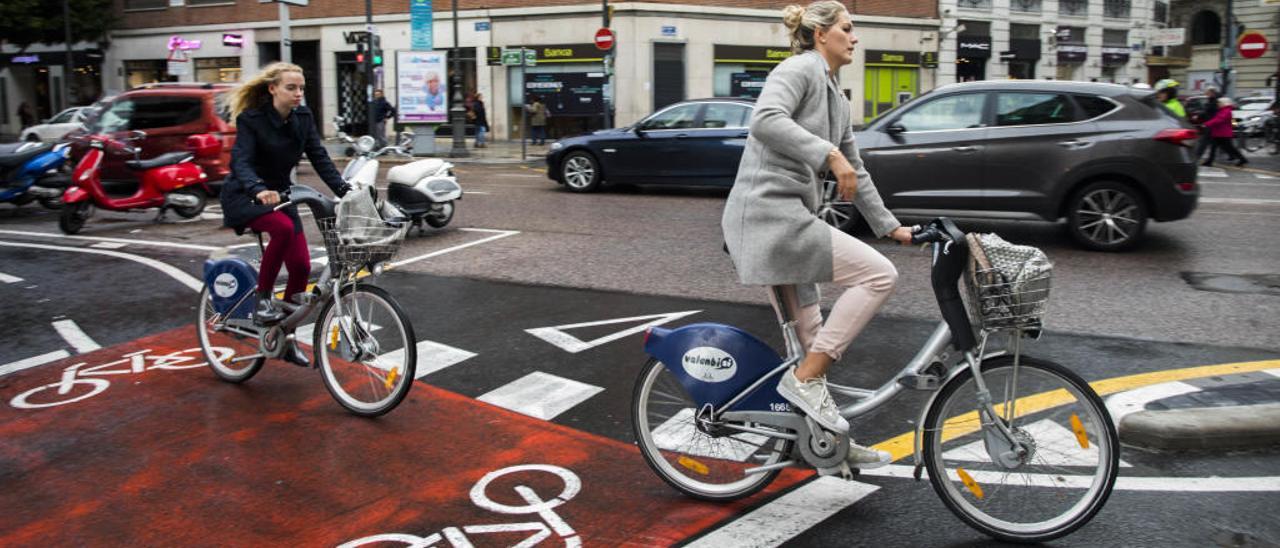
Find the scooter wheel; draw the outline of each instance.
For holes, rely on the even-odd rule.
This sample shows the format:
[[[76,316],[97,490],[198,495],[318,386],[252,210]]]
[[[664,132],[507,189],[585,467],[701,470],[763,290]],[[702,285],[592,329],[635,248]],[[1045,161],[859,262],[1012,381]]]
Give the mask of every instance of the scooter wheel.
[[[91,205],[84,202],[80,202],[72,204],[67,204],[61,209],[61,213],[59,221],[59,228],[66,234],[76,234],[82,229],[91,212]]]
[[[53,210],[57,210],[62,209],[63,203],[60,197],[58,198],[44,198],[39,200],[39,204],[47,209]]]
[[[175,191],[175,194],[181,194],[193,197],[198,200],[198,204],[188,207],[173,207],[173,210],[176,214],[185,219],[191,219],[199,216],[205,208],[207,203],[207,198],[204,192],[199,189],[193,188],[185,188]]]
[[[425,215],[424,219],[428,225],[434,228],[442,228],[451,222],[454,212],[454,205],[453,201],[442,203],[440,213],[432,212]]]

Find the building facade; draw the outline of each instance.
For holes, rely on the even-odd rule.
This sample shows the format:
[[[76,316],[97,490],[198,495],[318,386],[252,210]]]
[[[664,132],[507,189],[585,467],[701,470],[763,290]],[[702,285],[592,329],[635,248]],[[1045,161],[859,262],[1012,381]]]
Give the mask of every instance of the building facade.
[[[1224,48],[1230,57],[1230,95],[1237,96],[1260,94],[1274,96],[1278,83],[1273,77],[1280,68],[1280,60],[1275,49],[1280,38],[1280,0],[1241,0],[1232,3],[1232,25],[1226,25],[1227,2],[1223,0],[1174,0],[1170,7],[1167,21],[1169,28],[1183,28],[1184,44],[1154,49],[1150,63],[1156,76],[1171,77],[1180,81],[1186,93],[1201,93],[1208,85],[1222,90],[1222,72]],[[1240,37],[1246,34],[1260,34],[1267,42],[1265,53],[1255,58],[1244,58],[1237,47]]]

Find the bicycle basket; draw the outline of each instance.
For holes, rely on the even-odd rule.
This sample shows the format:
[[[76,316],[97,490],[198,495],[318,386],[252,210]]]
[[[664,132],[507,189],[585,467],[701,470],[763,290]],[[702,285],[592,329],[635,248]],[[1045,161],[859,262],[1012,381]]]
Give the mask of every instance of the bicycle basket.
[[[339,217],[318,220],[330,263],[337,268],[354,270],[390,260],[397,252],[405,235],[405,226],[388,223],[379,218],[348,215]]]
[[[1011,244],[993,233],[967,235],[971,258],[965,278],[970,316],[975,325],[983,329],[1036,329],[1042,327],[1042,320],[1047,308],[1052,276],[1052,264],[1042,250],[1034,247]]]

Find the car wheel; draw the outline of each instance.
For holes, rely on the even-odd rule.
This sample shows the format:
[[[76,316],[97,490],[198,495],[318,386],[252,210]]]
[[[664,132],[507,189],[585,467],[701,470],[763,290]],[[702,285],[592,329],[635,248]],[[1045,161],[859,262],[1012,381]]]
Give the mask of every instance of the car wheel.
[[[567,155],[561,166],[561,179],[569,190],[575,192],[592,192],[600,187],[601,175],[598,163],[592,155],[584,151],[576,151]]]
[[[1144,231],[1148,220],[1147,208],[1141,195],[1133,187],[1113,181],[1099,181],[1087,185],[1073,195],[1068,205],[1068,228],[1073,239],[1086,248],[1101,251],[1116,251],[1130,248],[1137,243]]]
[[[836,182],[829,180],[824,182],[823,201],[819,206],[815,214],[822,221],[848,234],[852,234],[861,228],[865,223],[860,213],[852,202],[840,199],[837,195]]]
[[[41,142],[40,137],[36,134],[32,133],[27,135],[24,139],[24,141],[37,143]]]

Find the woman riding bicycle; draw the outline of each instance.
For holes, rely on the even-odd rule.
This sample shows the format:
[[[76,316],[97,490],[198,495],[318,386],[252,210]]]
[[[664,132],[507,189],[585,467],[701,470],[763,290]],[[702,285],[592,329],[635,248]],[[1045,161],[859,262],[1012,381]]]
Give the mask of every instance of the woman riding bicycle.
[[[268,234],[270,241],[263,255],[257,285],[258,299],[253,318],[264,325],[284,319],[285,314],[270,298],[282,264],[288,269],[288,279],[283,299],[289,301],[306,287],[310,270],[310,258],[306,239],[296,207],[291,205],[279,211],[272,210],[281,202],[280,191],[287,190],[291,184],[291,173],[304,153],[320,177],[340,197],[349,189],[323,146],[311,111],[301,104],[305,87],[305,79],[300,66],[286,63],[274,63],[230,93],[229,108],[237,128],[237,138],[231,154],[231,172],[220,191],[225,225],[242,234],[246,229]],[[302,366],[309,365],[306,355],[294,346],[283,355],[286,360]]]
[[[912,230],[903,226],[885,207],[860,158],[853,136],[850,106],[838,87],[837,70],[851,63],[856,39],[848,11],[840,2],[830,0],[785,7],[783,21],[789,30],[794,55],[770,72],[755,108],[746,148],[722,218],[722,230],[741,283],[783,287],[783,304],[769,297],[781,319],[781,306],[797,319],[798,338],[808,354],[800,364],[782,376],[777,392],[827,429],[846,434],[850,425],[839,413],[827,389],[825,375],[892,292],[898,274],[890,261],[870,246],[824,223],[814,213],[821,200],[822,181],[829,175],[837,178],[839,196],[853,202],[877,235],[909,244]],[[823,324],[816,283],[830,281],[846,288]],[[860,467],[888,462],[888,454],[851,444],[849,460]]]

